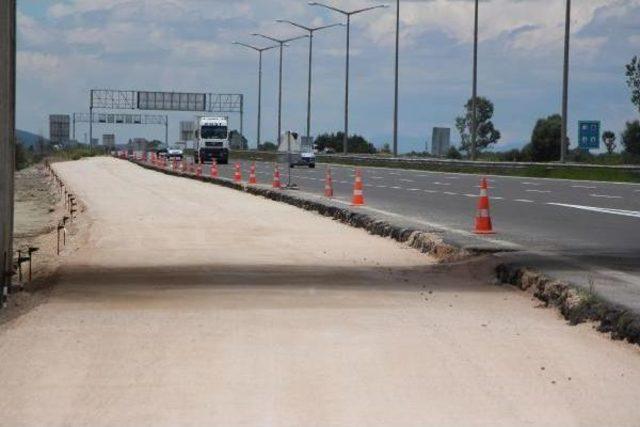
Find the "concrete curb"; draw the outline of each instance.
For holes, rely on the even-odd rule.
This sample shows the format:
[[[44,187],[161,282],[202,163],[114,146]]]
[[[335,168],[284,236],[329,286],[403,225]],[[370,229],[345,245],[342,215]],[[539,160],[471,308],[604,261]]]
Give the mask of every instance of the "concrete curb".
[[[610,333],[614,340],[626,340],[634,344],[640,344],[640,316],[623,307],[604,301],[594,294],[578,288],[570,284],[552,279],[542,273],[528,268],[502,263],[496,267],[496,277],[501,283],[512,285],[526,292],[530,292],[537,298],[549,306],[558,308],[562,315],[573,325],[591,321],[599,323],[597,330],[603,333]],[[236,183],[225,178],[197,177],[191,174],[160,168],[138,161],[132,161],[141,167],[170,175],[193,179],[233,189],[291,205],[329,217],[351,226],[364,229],[371,234],[383,237],[388,237],[434,257],[441,262],[454,262],[470,257],[475,253],[444,241],[441,236],[417,229],[401,227],[390,222],[376,219],[368,215],[321,201],[308,199],[280,191],[273,190],[265,186],[251,186]]]
[[[633,344],[640,344],[640,316],[623,307],[606,301],[600,298],[592,292],[578,288],[568,283],[552,279],[540,272],[524,267],[515,266],[507,264],[501,264],[496,269],[497,278],[503,283],[512,285],[524,291],[529,292],[548,306],[556,307],[572,326],[587,322],[598,322],[597,331],[604,333],[609,333],[614,340],[626,340]]]
[[[134,163],[144,168],[171,175],[193,179],[237,190],[294,206],[309,211],[314,211],[324,216],[329,217],[356,228],[361,228],[373,235],[390,238],[434,257],[440,262],[449,262],[459,260],[472,255],[472,253],[444,241],[442,237],[438,235],[411,228],[404,228],[386,221],[376,219],[366,214],[354,211],[350,209],[336,206],[322,201],[309,199],[260,185],[251,186],[236,183],[226,178],[197,177],[191,174],[155,167],[142,162],[134,161]]]

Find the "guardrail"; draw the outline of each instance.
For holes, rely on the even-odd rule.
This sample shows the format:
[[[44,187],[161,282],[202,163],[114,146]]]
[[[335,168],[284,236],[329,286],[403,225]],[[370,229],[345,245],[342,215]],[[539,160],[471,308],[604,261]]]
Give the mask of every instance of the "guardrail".
[[[565,163],[501,162],[475,161],[425,158],[384,157],[365,155],[334,155],[318,154],[317,159],[318,163],[329,163],[359,166],[369,166],[449,172],[526,176],[535,177],[565,178],[586,180],[590,179],[595,180],[633,182],[640,182],[640,165],[599,165],[576,163]],[[232,151],[232,158],[262,161],[276,161],[277,153],[257,151]]]

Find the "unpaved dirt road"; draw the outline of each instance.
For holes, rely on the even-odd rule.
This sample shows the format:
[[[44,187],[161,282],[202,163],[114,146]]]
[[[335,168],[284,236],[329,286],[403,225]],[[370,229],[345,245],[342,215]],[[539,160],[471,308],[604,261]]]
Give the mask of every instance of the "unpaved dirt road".
[[[524,294],[488,284],[489,268],[473,263],[446,267],[434,265],[427,257],[397,244],[298,209],[215,186],[151,172],[114,159],[93,159],[54,166],[87,205],[91,224],[86,245],[64,261],[58,285],[47,302],[0,328],[0,425],[5,426],[453,426],[640,426],[640,351],[635,347],[610,341],[587,326],[569,327],[551,310],[541,309]]]

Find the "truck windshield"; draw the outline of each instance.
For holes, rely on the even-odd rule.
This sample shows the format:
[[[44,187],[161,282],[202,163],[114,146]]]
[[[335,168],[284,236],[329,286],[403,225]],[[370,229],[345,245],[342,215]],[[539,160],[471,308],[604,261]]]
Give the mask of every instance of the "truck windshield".
[[[206,125],[207,126],[202,126],[201,131],[201,139],[227,139],[227,134],[228,130],[226,126]]]

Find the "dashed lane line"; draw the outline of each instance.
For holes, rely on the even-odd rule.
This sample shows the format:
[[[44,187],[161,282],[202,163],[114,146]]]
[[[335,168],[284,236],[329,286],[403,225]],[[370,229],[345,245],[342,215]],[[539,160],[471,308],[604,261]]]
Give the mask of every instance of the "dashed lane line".
[[[551,191],[549,190],[541,190],[529,189],[525,191],[527,192],[540,193],[551,193]]]
[[[590,197],[608,199],[621,199],[624,197],[620,196],[603,195],[597,194],[591,194]]]
[[[595,207],[590,206],[576,205],[557,203],[547,203],[547,205],[559,206],[600,213],[612,214],[615,215],[631,217],[636,218],[640,218],[640,211],[634,211],[615,209]]]
[[[443,192],[443,194],[450,195],[454,195],[454,196],[459,194],[460,193],[452,192]]]
[[[526,199],[515,199],[516,202],[527,203],[535,203],[534,201]]]
[[[577,185],[573,185],[572,188],[583,189],[597,189],[597,187],[595,186],[591,186]]]
[[[401,179],[398,181],[410,183],[416,182],[414,180],[408,179]]]

